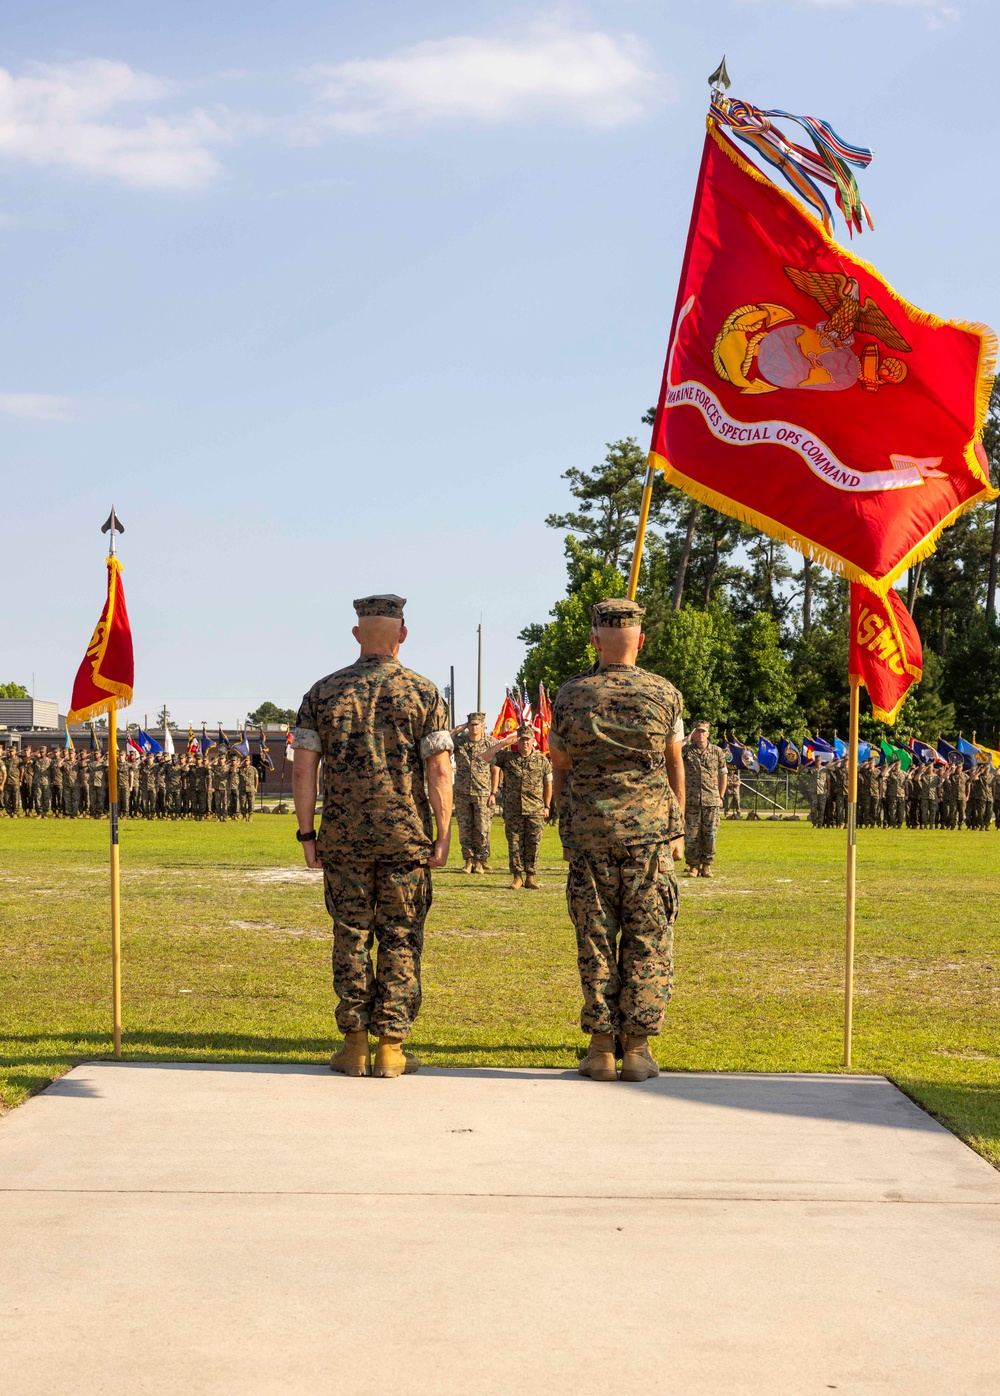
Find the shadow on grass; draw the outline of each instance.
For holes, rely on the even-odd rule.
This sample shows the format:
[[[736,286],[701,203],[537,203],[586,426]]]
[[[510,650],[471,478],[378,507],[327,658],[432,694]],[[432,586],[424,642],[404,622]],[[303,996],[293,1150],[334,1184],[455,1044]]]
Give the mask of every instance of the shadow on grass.
[[[994,1166],[1000,1167],[1000,1082],[944,1082],[923,1080],[899,1075],[892,1078],[895,1085],[929,1115],[985,1155]]]

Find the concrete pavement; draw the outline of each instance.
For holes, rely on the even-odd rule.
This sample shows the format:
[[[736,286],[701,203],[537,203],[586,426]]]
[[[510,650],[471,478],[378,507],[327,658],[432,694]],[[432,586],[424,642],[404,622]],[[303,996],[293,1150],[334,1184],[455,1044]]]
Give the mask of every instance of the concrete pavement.
[[[8,1396],[90,1393],[415,1393],[576,1393],[591,1388],[688,1393],[902,1393],[1000,1392],[1000,1175],[879,1077],[674,1074],[640,1085],[589,1083],[573,1073],[534,1071],[428,1071],[396,1081],[345,1080],[316,1067],[93,1064],[80,1067],[0,1123],[0,1389]]]

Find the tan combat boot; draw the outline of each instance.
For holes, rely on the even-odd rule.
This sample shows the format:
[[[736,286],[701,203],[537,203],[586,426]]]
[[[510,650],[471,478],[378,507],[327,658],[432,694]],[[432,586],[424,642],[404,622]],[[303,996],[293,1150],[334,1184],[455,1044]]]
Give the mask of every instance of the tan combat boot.
[[[614,1051],[614,1036],[609,1033],[592,1033],[591,1044],[587,1054],[580,1062],[578,1068],[579,1073],[597,1081],[613,1081],[618,1079]]]
[[[469,874],[473,872],[474,865],[472,859],[466,859],[465,863],[461,870],[462,873]]]
[[[480,864],[480,871],[483,873],[487,873],[492,872],[492,867],[488,861]]]
[[[684,871],[684,877],[695,877],[699,876],[699,870],[695,867],[691,866],[687,866]]]
[[[510,890],[517,890],[522,888],[523,884],[522,878],[520,874],[514,874]]]
[[[700,872],[700,876],[707,878],[713,878],[714,874],[711,870],[710,866],[706,865],[701,867]]]
[[[332,1071],[355,1077],[370,1076],[372,1068],[371,1057],[367,1029],[346,1032],[343,1048],[331,1057],[330,1066]]]
[[[639,1082],[658,1076],[659,1068],[648,1047],[648,1040],[646,1036],[628,1035],[625,1040],[625,1045],[621,1075],[623,1081]]]
[[[478,862],[474,862],[472,868],[472,874],[482,874],[484,871],[483,865],[479,864]]]
[[[530,873],[526,876],[524,885],[526,889],[535,890],[539,890],[540,886],[533,873]]]
[[[402,1039],[398,1037],[380,1036],[376,1049],[374,1071],[375,1077],[391,1078],[414,1073],[419,1069],[419,1062],[416,1056],[404,1052],[401,1045]]]

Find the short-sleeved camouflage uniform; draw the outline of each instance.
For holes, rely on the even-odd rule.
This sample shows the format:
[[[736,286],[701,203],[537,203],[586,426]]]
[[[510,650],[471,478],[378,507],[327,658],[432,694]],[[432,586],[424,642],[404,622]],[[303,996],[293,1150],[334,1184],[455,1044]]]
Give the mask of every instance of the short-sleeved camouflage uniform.
[[[678,902],[670,841],[682,835],[680,809],[666,776],[665,748],[677,738],[682,708],[681,695],[667,680],[634,666],[611,664],[566,682],[556,696],[549,740],[552,752],[564,752],[572,760],[572,770],[560,797],[560,837],[570,856],[566,899],[576,933],[583,1006],[580,1023],[585,1033],[659,1034],[672,989],[672,942]]]
[[[446,706],[435,685],[387,655],[370,655],[314,684],[301,703],[294,732],[293,748],[313,750],[323,757],[323,813],[315,847],[324,867],[326,903],[334,924],[333,981],[338,1000],[337,1025],[345,1033],[366,1028],[379,1036],[408,1037],[421,1004],[420,970],[424,925],[433,894],[427,860],[433,851],[432,813],[425,786],[424,759],[453,749]],[[370,953],[377,938],[377,962],[373,972]]]
[[[711,743],[700,749],[691,742],[683,748],[686,794],[685,817],[685,854],[689,867],[698,868],[707,867],[714,861],[718,829],[721,815],[722,799],[719,792],[719,777],[726,772],[726,760],[721,748]]]
[[[468,731],[462,731],[454,739],[455,776],[454,787],[454,809],[459,831],[462,855],[465,860],[484,864],[489,862],[492,811],[488,803],[490,792],[490,764],[487,753],[493,744],[485,735],[475,742],[470,739]]]
[[[520,754],[515,747],[501,751],[494,758],[494,764],[502,771],[504,779],[504,825],[508,847],[510,872],[515,876],[533,876],[537,867],[537,858],[545,820],[545,784],[552,779],[551,767],[545,756],[536,750],[527,755]]]

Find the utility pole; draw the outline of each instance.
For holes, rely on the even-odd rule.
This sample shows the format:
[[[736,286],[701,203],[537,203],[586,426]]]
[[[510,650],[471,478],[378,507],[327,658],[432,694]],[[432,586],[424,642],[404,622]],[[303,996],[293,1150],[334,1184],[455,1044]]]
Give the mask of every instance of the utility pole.
[[[477,711],[483,711],[482,704],[482,623],[480,622],[478,629],[477,692]]]

